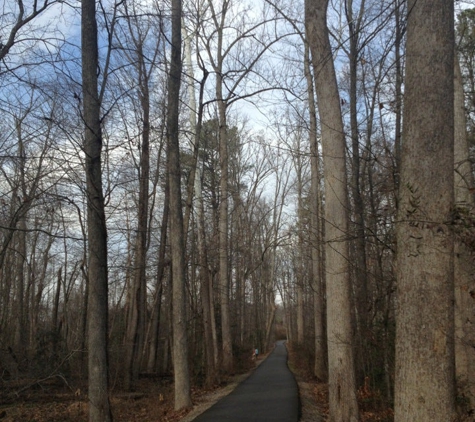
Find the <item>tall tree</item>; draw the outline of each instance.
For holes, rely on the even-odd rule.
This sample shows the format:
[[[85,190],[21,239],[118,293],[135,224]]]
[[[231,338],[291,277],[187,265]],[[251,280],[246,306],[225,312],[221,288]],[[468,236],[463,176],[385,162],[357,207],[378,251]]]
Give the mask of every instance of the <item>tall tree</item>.
[[[353,0],[345,0],[345,6],[349,35],[349,49],[348,53],[350,78],[349,94],[350,122],[352,153],[351,192],[353,217],[354,247],[353,245],[355,282],[355,298],[356,303],[355,312],[359,346],[356,360],[364,360],[363,356],[358,359],[359,354],[367,355],[363,350],[364,344],[363,337],[368,328],[366,323],[368,306],[367,301],[367,279],[364,205],[361,191],[360,148],[360,133],[358,121],[358,64],[361,48],[360,41],[365,9],[365,1],[361,1],[359,11],[354,11]]]
[[[141,128],[140,126],[139,158],[137,168],[139,183],[137,219],[137,232],[135,248],[134,276],[131,282],[128,307],[128,318],[126,338],[125,389],[130,389],[138,378],[145,338],[147,285],[146,280],[147,258],[149,230],[149,221],[150,149],[151,121],[150,110],[150,87],[153,82],[152,75],[160,48],[160,39],[154,39],[154,48],[149,50],[145,40],[152,34],[152,27],[157,24],[140,15],[145,12],[133,4],[129,5],[124,1],[128,32],[125,37],[129,45],[122,47],[128,59],[134,66],[134,72],[136,77],[138,101],[140,105]]]
[[[321,130],[325,185],[325,244],[327,295],[327,318],[328,368],[330,421],[353,422],[358,420],[358,407],[356,399],[355,376],[351,326],[348,222],[349,215],[345,153],[345,140],[339,95],[327,24],[327,16],[328,0],[306,0],[305,5],[305,20],[307,37],[311,51]]]
[[[475,401],[475,359],[473,326],[474,302],[471,293],[475,287],[473,277],[475,270],[475,264],[473,258],[473,250],[470,246],[470,235],[463,230],[456,230],[456,235],[454,247],[455,316],[455,357],[457,388],[457,394],[468,398],[473,409]],[[475,184],[469,156],[469,148],[467,136],[465,102],[460,64],[456,54],[454,62],[454,162],[455,168],[454,181],[456,214],[459,218],[459,229],[468,223],[475,207],[475,202],[472,190]]]
[[[230,299],[231,283],[233,271],[230,267],[233,257],[230,253],[230,229],[229,205],[232,195],[230,184],[230,132],[228,124],[229,114],[232,104],[241,99],[252,97],[261,91],[269,89],[269,80],[262,76],[259,65],[271,47],[282,35],[266,31],[267,23],[276,21],[263,14],[260,19],[258,9],[253,5],[230,0],[216,1],[207,0],[204,10],[208,10],[210,18],[205,20],[201,15],[201,28],[198,34],[200,39],[200,49],[205,50],[208,56],[205,62],[210,64],[214,72],[216,103],[219,125],[219,220],[218,224],[219,258],[219,279],[221,312],[222,366],[224,370],[229,371],[233,364]],[[253,83],[246,83],[253,78]]]
[[[217,55],[216,60],[212,62],[216,75],[216,97],[218,106],[219,124],[219,144],[220,190],[221,200],[219,206],[219,274],[221,317],[222,349],[222,366],[225,371],[230,372],[233,365],[233,358],[229,299],[229,284],[228,237],[229,215],[228,217],[229,199],[229,189],[228,182],[229,176],[227,122],[227,104],[223,90],[224,84],[223,64],[224,60],[223,53],[223,41],[226,18],[229,8],[230,2],[226,0],[222,2],[222,9],[216,12],[212,1],[210,0],[209,4],[212,11],[212,17],[217,33]]]
[[[181,23],[182,5],[181,0],[172,0],[172,23],[171,56],[168,84],[167,138],[168,166],[170,198],[170,236],[172,267],[173,321],[173,356],[175,384],[175,410],[191,407],[191,396],[188,357],[188,345],[186,320],[186,302],[185,285],[186,281],[185,260],[185,252],[181,187],[181,173],[179,143],[179,110],[182,63],[181,56]]]
[[[307,85],[307,89],[309,112],[309,128],[311,163],[310,200],[311,228],[310,242],[312,266],[311,270],[314,294],[314,313],[315,335],[315,359],[314,372],[316,377],[320,380],[326,380],[326,356],[325,343],[323,290],[324,284],[322,255],[321,250],[322,239],[321,232],[321,225],[320,206],[321,202],[320,181],[320,164],[319,166],[320,154],[318,148],[317,125],[317,116],[313,76],[310,63],[310,53],[308,43],[305,41],[305,49],[304,66]]]
[[[403,142],[401,154],[401,176],[399,190],[399,206],[396,226],[397,246],[397,285],[398,303],[396,326],[395,421],[452,421],[454,408],[454,351],[453,336],[454,324],[453,303],[454,295],[453,272],[453,233],[448,223],[452,218],[454,199],[454,153],[453,149],[454,131],[454,89],[454,5],[452,0],[412,0],[408,2],[407,27],[406,79],[404,97]]]
[[[202,164],[199,158],[201,133],[203,113],[203,104],[204,84],[209,74],[205,69],[200,86],[199,105],[197,104],[195,90],[195,80],[192,59],[191,36],[187,35],[186,29],[183,29],[185,52],[185,61],[187,70],[190,113],[190,130],[193,136],[192,141],[194,153],[189,183],[190,193],[194,193],[197,230],[197,239],[199,267],[199,275],[201,287],[201,301],[203,316],[204,340],[204,350],[206,358],[206,385],[211,386],[216,382],[218,355],[217,344],[213,340],[216,336],[214,320],[214,304],[212,300],[212,284],[211,273],[209,269],[206,239],[205,218],[202,185]],[[190,215],[188,208],[185,214],[185,229]]]
[[[98,91],[97,69],[99,68],[98,51],[98,42],[95,0],[82,0],[82,9],[81,37],[82,43],[82,74],[83,116],[85,128],[84,149],[85,154],[87,209],[88,247],[88,335],[88,375],[89,418],[90,422],[106,422],[112,420],[108,392],[107,331],[108,325],[108,280],[107,257],[107,235],[102,182],[101,153],[102,149],[101,114],[101,106]]]

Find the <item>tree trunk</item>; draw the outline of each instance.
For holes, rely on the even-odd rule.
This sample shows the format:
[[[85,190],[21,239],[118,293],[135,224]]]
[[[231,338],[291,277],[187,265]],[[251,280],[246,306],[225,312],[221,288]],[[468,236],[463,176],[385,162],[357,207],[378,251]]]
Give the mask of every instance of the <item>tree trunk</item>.
[[[157,356],[159,341],[159,335],[161,307],[165,269],[167,235],[169,218],[169,179],[167,173],[165,184],[165,192],[164,207],[161,224],[160,233],[160,242],[156,278],[155,294],[150,325],[149,353],[148,355],[147,370],[149,372],[154,372],[157,366]]]
[[[314,297],[315,350],[315,359],[314,372],[316,377],[322,381],[326,381],[327,377],[326,364],[324,321],[323,293],[322,266],[321,251],[320,204],[321,200],[320,189],[320,171],[317,130],[316,107],[314,95],[314,81],[313,83],[310,62],[310,53],[308,43],[305,47],[305,56],[304,60],[305,72],[307,83],[307,92],[308,98],[310,127],[309,134],[310,138],[311,170],[310,202],[311,222],[311,227],[310,242],[312,265],[311,269]]]
[[[357,362],[358,374],[362,371],[365,361],[369,358],[365,338],[368,327],[367,318],[368,301],[367,286],[366,248],[365,235],[364,205],[361,193],[360,173],[360,155],[358,117],[358,106],[357,77],[359,53],[358,48],[362,15],[364,11],[364,2],[360,6],[360,11],[355,18],[353,14],[353,0],[346,0],[346,10],[349,32],[349,41],[350,47],[349,52],[350,82],[349,99],[352,154],[351,189],[353,202],[352,206],[354,242],[353,248],[354,258],[353,262],[355,278],[355,309],[357,337]]]
[[[217,93],[219,117],[219,134],[220,190],[221,201],[219,207],[219,274],[221,317],[222,345],[222,366],[224,371],[231,372],[233,364],[232,344],[230,322],[229,295],[229,286],[228,245],[228,154],[227,135],[226,106],[223,97],[223,83],[221,75],[217,75],[216,91]]]
[[[25,297],[26,271],[25,273],[26,255],[27,250],[26,247],[27,226],[26,221],[27,216],[25,215],[18,221],[18,226],[20,230],[15,233],[15,237],[17,242],[16,248],[16,268],[17,302],[17,320],[15,336],[15,349],[18,351],[27,351],[28,347],[27,339],[26,335],[27,333],[25,315],[27,302]],[[26,191],[23,190],[22,196],[25,197]],[[24,175],[22,177],[24,180]]]
[[[337,422],[358,422],[358,408],[356,397],[354,362],[352,342],[350,293],[348,224],[348,199],[345,154],[345,141],[339,96],[326,19],[328,0],[307,1],[305,5],[307,35],[312,55],[316,90],[321,127],[325,185],[325,242],[327,293],[327,324],[330,420]]]
[[[185,260],[185,250],[183,226],[183,216],[181,190],[181,171],[179,149],[179,112],[181,71],[182,67],[181,56],[181,19],[182,7],[181,0],[172,0],[172,37],[170,70],[168,82],[168,102],[167,125],[168,157],[168,166],[170,189],[170,237],[172,264],[173,323],[173,355],[175,386],[175,409],[179,410],[192,406],[191,398],[190,379],[188,361],[188,348],[185,285],[186,281]]]
[[[193,163],[189,183],[189,189],[187,202],[187,211],[188,217],[185,213],[185,227],[188,227],[188,222],[191,212],[191,191],[194,192],[195,200],[195,208],[197,229],[199,269],[199,274],[201,289],[201,303],[203,314],[204,342],[204,347],[206,359],[206,383],[209,387],[215,384],[217,374],[216,369],[217,358],[213,344],[212,319],[215,315],[211,311],[213,307],[210,285],[211,285],[211,276],[208,264],[208,255],[206,241],[205,219],[202,189],[202,180],[201,163],[199,159],[199,155],[203,110],[203,92],[205,82],[208,76],[208,72],[205,69],[200,86],[200,92],[199,105],[197,105],[194,81],[195,81],[191,53],[191,41],[184,30],[186,36],[185,43],[185,57],[188,74],[188,80],[190,104],[190,124],[193,135],[194,143],[194,150]]]
[[[130,390],[138,379],[144,346],[146,319],[146,274],[149,204],[150,149],[150,105],[149,78],[146,67],[142,40],[135,40],[135,44],[138,60],[137,64],[140,105],[142,110],[142,138],[138,171],[139,179],[139,184],[137,226],[137,234],[135,248],[134,276],[133,280],[126,337],[126,364],[124,386],[125,390]]]
[[[86,164],[86,181],[88,244],[88,348],[89,386],[88,390],[89,404],[89,421],[94,422],[106,422],[112,420],[108,394],[108,370],[107,347],[108,305],[107,235],[102,186],[101,156],[102,142],[100,111],[97,82],[98,56],[97,27],[95,5],[95,0],[82,0],[82,52],[83,106],[85,133],[84,147]]]
[[[228,250],[228,205],[229,201],[228,197],[229,193],[228,184],[229,176],[227,125],[227,115],[226,117],[227,106],[223,91],[224,84],[223,77],[223,41],[226,15],[228,11],[229,2],[223,2],[222,7],[219,14],[216,13],[213,4],[211,0],[208,3],[212,11],[212,16],[217,34],[217,38],[216,59],[212,61],[216,77],[216,83],[215,88],[218,112],[219,128],[219,157],[220,179],[219,183],[220,191],[219,216],[218,230],[219,234],[218,240],[219,244],[218,252],[219,256],[219,270],[218,277],[221,311],[222,356],[221,366],[224,371],[229,373],[232,370],[233,360],[231,330],[229,300],[229,273]]]
[[[408,6],[406,76],[404,98],[403,138],[398,216],[396,225],[398,306],[396,324],[395,421],[452,421],[454,406],[454,371],[453,334],[454,330],[453,237],[452,229],[448,224],[452,219],[454,199],[453,143],[454,135],[453,117],[454,21],[453,0],[410,0]]]
[[[475,289],[474,277],[475,273],[475,267],[473,259],[473,252],[463,239],[463,233],[458,233],[455,240],[454,251],[455,307],[455,356],[457,387],[458,396],[464,396],[469,399],[472,409],[475,403],[475,354],[474,350],[475,338],[473,331],[475,310],[474,301],[471,294]],[[462,78],[458,57],[454,59],[454,157],[455,171],[454,180],[456,213],[460,215],[462,223],[473,211],[475,203],[472,191],[475,184],[469,157],[469,148],[466,129],[466,116]]]
[[[303,228],[304,224],[303,219],[303,199],[302,164],[300,154],[301,149],[299,138],[297,147],[296,168],[297,187],[298,217],[297,222],[298,242],[298,246],[296,268],[296,285],[297,307],[297,342],[299,347],[303,347],[305,335],[304,312],[304,287],[305,277],[304,264],[305,246],[303,236]]]
[[[53,329],[56,334],[59,334],[60,329],[59,328],[59,322],[58,324],[59,318],[59,308],[60,298],[62,279],[62,267],[60,267],[57,273],[57,279],[55,295],[53,307],[53,312],[52,321]]]
[[[395,0],[395,23],[396,27],[395,40],[395,59],[396,81],[395,87],[396,91],[395,106],[396,110],[395,121],[395,158],[396,164],[394,174],[395,187],[399,190],[402,141],[401,143],[402,131],[401,127],[402,125],[402,91],[403,77],[401,53],[401,46],[403,38],[403,32],[401,20],[401,8],[405,0]]]
[[[213,385],[216,380],[217,372],[218,353],[217,346],[214,341],[216,328],[215,323],[214,307],[212,291],[212,277],[209,270],[207,250],[206,237],[204,207],[202,193],[202,180],[200,167],[197,167],[196,182],[195,190],[198,231],[198,241],[200,270],[201,295],[203,314],[203,320],[205,336],[206,370],[206,381],[209,386]],[[199,123],[197,129],[197,137],[200,136],[200,129],[201,123]]]
[[[25,273],[26,255],[27,217],[28,207],[24,212],[20,214],[18,221],[18,231],[12,229],[14,242],[16,243],[14,248],[16,259],[16,267],[13,271],[16,276],[16,311],[17,315],[15,327],[15,339],[14,343],[16,352],[26,351],[28,345],[26,339],[25,302]],[[17,205],[21,210],[22,202],[27,200],[28,196],[25,171],[26,171],[27,160],[22,128],[23,118],[15,118],[16,126],[18,146],[18,164],[15,169],[18,179],[18,187],[15,188],[15,202],[18,201]]]

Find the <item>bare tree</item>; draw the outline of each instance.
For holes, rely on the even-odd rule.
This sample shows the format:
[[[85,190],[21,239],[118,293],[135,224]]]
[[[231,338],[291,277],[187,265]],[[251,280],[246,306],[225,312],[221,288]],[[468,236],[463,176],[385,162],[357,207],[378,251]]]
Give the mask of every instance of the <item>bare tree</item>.
[[[182,7],[181,0],[172,0],[172,28],[170,69],[168,83],[168,108],[167,117],[168,165],[170,197],[170,237],[172,260],[173,306],[173,345],[175,388],[175,409],[179,410],[191,406],[191,399],[190,380],[188,364],[188,343],[186,327],[185,262],[185,251],[183,225],[183,214],[181,202],[181,177],[179,147],[179,106],[182,63],[181,58],[181,21]]]
[[[339,95],[328,32],[327,19],[328,0],[306,1],[305,14],[307,36],[311,51],[321,128],[325,186],[325,243],[327,292],[327,326],[330,415],[331,421],[358,421],[358,407],[356,399],[355,373],[352,342],[350,303],[350,288],[348,222],[349,215],[346,171],[345,142]]]
[[[453,142],[454,136],[454,72],[454,4],[448,0],[413,0],[408,2],[406,73],[404,99],[403,138],[398,218],[396,225],[397,247],[397,285],[398,305],[396,321],[395,421],[449,421],[454,417],[454,333],[453,234],[448,224],[452,219],[454,200]]]
[[[81,35],[82,43],[83,113],[85,129],[84,149],[86,165],[87,221],[88,233],[88,280],[89,286],[88,309],[88,332],[89,386],[88,390],[89,404],[89,421],[94,422],[106,422],[112,420],[108,392],[108,370],[107,347],[108,313],[108,284],[107,251],[107,235],[102,184],[101,154],[102,148],[101,115],[97,76],[98,62],[98,49],[96,11],[96,2],[92,0],[83,0],[82,5]]]
[[[317,115],[313,75],[311,71],[310,54],[309,47],[306,42],[305,49],[304,65],[307,84],[307,89],[309,108],[309,130],[311,162],[310,199],[311,227],[310,246],[311,250],[312,272],[312,277],[314,293],[314,313],[315,335],[315,367],[314,365],[315,376],[320,380],[326,380],[327,375],[324,322],[324,281],[322,246],[321,214],[322,196],[320,186],[320,155],[318,146],[317,127]]]
[[[4,60],[15,45],[24,42],[30,42],[32,37],[23,35],[28,32],[28,25],[36,18],[37,18],[54,5],[60,3],[60,0],[50,0],[34,1],[31,5],[23,0],[14,0],[9,2],[8,9],[3,9],[0,19],[2,29],[0,32],[0,60]],[[0,69],[0,74],[3,72]]]
[[[150,218],[150,143],[151,133],[151,85],[155,81],[154,74],[161,47],[159,29],[155,32],[153,27],[162,25],[160,20],[156,21],[148,10],[141,10],[140,5],[130,4],[124,0],[124,8],[126,24],[125,32],[120,42],[121,48],[127,60],[132,66],[127,68],[127,72],[134,75],[133,81],[136,92],[141,125],[138,129],[138,134],[134,137],[139,147],[139,157],[136,164],[139,183],[137,219],[137,233],[134,250],[134,273],[128,296],[128,314],[127,318],[125,375],[124,380],[126,389],[131,389],[138,378],[144,348],[147,310],[146,306],[147,290],[147,256],[150,232],[149,222]],[[147,40],[153,37],[153,47]]]

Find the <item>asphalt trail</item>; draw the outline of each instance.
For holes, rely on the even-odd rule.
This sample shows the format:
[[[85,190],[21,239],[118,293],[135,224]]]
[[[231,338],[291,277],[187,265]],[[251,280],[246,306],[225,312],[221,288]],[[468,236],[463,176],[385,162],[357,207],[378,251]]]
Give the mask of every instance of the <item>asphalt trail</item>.
[[[279,341],[272,352],[249,377],[227,396],[222,399],[209,409],[193,420],[193,422],[263,422],[267,421],[278,422],[297,422],[299,405],[298,400],[298,388],[294,377],[287,365],[287,351],[283,341]]]

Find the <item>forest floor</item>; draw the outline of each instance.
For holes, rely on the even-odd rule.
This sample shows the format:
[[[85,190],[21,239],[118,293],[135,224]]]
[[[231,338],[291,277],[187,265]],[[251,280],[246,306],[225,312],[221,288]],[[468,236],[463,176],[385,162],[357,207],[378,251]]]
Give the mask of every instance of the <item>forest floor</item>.
[[[213,389],[193,388],[192,395],[194,406],[189,410],[177,412],[173,408],[173,385],[171,377],[142,377],[135,393],[112,392],[111,404],[115,422],[189,422],[230,392],[241,382],[249,376],[266,356],[262,356],[252,368],[228,378]],[[0,422],[78,422],[87,421],[87,402],[81,385],[75,385],[58,375],[41,381],[33,380],[29,383],[14,384],[0,381]],[[328,414],[328,396],[326,384],[317,383],[301,363],[305,361],[290,348],[289,353],[289,366],[295,375],[299,386],[301,422],[325,422]],[[363,387],[358,393],[360,404],[362,422],[388,422],[393,420],[392,410],[388,408],[373,408],[371,397],[371,392]]]
[[[257,362],[253,362],[249,358],[235,375],[222,380],[220,384],[208,389],[201,387],[192,387],[192,394],[193,408],[178,412],[173,409],[173,381],[171,376],[141,376],[134,393],[124,393],[112,386],[111,399],[111,407],[115,422],[189,422],[223,397],[230,393],[236,386],[250,375],[256,366],[262,362],[263,358],[259,358]],[[20,379],[16,381],[0,379],[0,422],[84,422],[88,421],[87,408],[87,398],[85,394],[86,386],[84,382],[67,379],[59,374],[41,379]]]
[[[299,387],[300,409],[300,417],[299,422],[324,422],[328,420],[329,406],[328,389],[328,385],[317,381],[309,368],[313,368],[312,358],[304,353],[300,353],[289,346],[289,366],[293,373],[297,381]],[[387,406],[383,406],[379,397],[379,392],[373,391],[367,384],[358,389],[357,394],[359,409],[360,422],[392,422],[394,418],[393,410]]]

